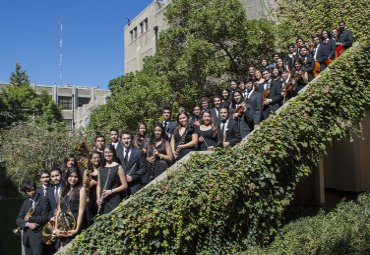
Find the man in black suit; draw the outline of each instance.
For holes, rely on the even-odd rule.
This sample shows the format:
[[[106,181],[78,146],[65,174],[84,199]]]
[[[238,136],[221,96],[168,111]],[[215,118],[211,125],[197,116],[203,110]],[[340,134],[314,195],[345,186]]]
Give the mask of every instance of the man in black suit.
[[[162,113],[162,119],[163,117],[162,125],[165,131],[165,133],[168,138],[168,140],[170,140],[173,133],[176,128],[176,124],[175,122],[171,120],[172,111],[171,108],[167,107],[164,107]]]
[[[341,45],[345,48],[343,49],[347,49],[352,46],[353,40],[353,32],[345,28],[345,24],[344,20],[341,20],[339,23],[339,34],[337,40],[336,45]]]
[[[47,192],[50,187],[50,175],[48,171],[46,170],[42,170],[39,176],[40,176],[40,180],[41,186],[37,188],[36,193],[37,193],[43,196],[46,196]]]
[[[137,192],[142,186],[141,180],[146,172],[146,161],[145,156],[140,149],[136,148],[132,146],[132,133],[128,130],[124,130],[121,135],[121,139],[123,146],[123,154],[117,154],[117,156],[120,160],[125,172],[128,185],[129,185],[127,191],[128,195],[131,195]]]
[[[325,47],[325,45],[321,42],[320,37],[320,36],[316,34],[313,39],[315,46],[313,53],[314,60],[318,62],[320,65],[320,72],[325,70],[327,66],[326,64],[326,60],[328,60],[330,52],[329,51],[329,47]]]
[[[282,85],[283,81],[279,82],[273,82],[270,87],[269,89],[270,89],[269,95],[263,102],[264,107],[263,114],[263,119],[267,119],[271,112],[273,112],[277,110],[282,104],[283,97],[282,94]]]
[[[300,55],[301,59],[304,64],[304,67],[308,74],[308,81],[310,81],[314,79],[314,73],[313,73],[315,66],[314,60],[312,55],[310,54],[308,49],[307,46],[304,45],[300,47]]]
[[[240,131],[238,126],[234,119],[230,118],[229,117],[229,108],[225,106],[222,106],[220,110],[220,119],[219,128],[220,130],[223,143],[222,144],[224,148],[228,147],[232,147],[234,146],[241,141]]]
[[[50,187],[47,192],[46,195],[49,201],[50,205],[50,210],[51,208],[48,218],[49,220],[53,218],[53,220],[56,220],[52,217],[54,217],[54,213],[57,208],[58,204],[58,200],[60,196],[62,188],[63,188],[62,176],[62,172],[59,168],[55,167],[50,171],[51,184],[54,185]]]
[[[210,111],[213,121],[213,122],[215,125],[219,125],[220,121],[219,110],[220,112],[221,102],[221,96],[216,95],[216,96],[213,97],[213,102],[214,108],[211,108]]]
[[[200,106],[196,105],[193,109],[193,114],[190,120],[190,124],[194,126],[200,126],[201,115],[199,114],[201,114],[201,110]]]
[[[24,201],[17,217],[16,222],[17,226],[19,226],[23,232],[23,243],[25,250],[26,255],[40,255],[43,253],[42,230],[44,225],[48,220],[48,216],[50,208],[48,200],[46,197],[36,193],[36,183],[33,181],[26,181],[22,186],[21,190],[24,192],[27,198]]]

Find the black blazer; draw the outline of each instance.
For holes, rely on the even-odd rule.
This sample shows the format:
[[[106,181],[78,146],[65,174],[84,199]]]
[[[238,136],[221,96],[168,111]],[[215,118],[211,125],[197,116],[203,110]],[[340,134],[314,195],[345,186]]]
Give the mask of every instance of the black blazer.
[[[125,174],[128,175],[132,177],[132,181],[127,184],[129,184],[128,191],[129,195],[133,194],[141,188],[142,184],[141,179],[144,175],[146,172],[146,161],[145,156],[140,149],[132,147],[131,148],[131,153],[127,164],[126,165],[124,161],[124,157],[123,152],[120,160],[125,171]]]
[[[314,54],[316,54],[316,61],[317,61],[321,64],[329,58],[330,51],[329,46],[328,44],[328,46],[323,43],[321,43],[317,46],[319,47],[314,49],[318,52],[316,53],[315,51]]]
[[[268,97],[268,99],[270,99],[273,101],[265,107],[265,110],[263,114],[263,118],[266,119],[267,119],[270,113],[277,110],[281,105],[282,104],[283,96],[281,95],[282,89],[282,85],[283,81],[279,80],[275,81],[274,79],[270,88],[270,93]]]
[[[352,46],[353,40],[353,35],[352,31],[345,29],[344,29],[342,33],[338,35],[337,41],[341,43],[342,43],[344,48],[347,49]]]
[[[238,128],[236,121],[231,118],[229,118],[226,128],[226,129],[225,133],[224,130],[221,130],[221,121],[219,127],[221,134],[222,142],[224,139],[224,134],[226,134],[226,138],[225,141],[230,143],[230,147],[236,146],[235,145],[241,141],[241,139],[239,127]]]
[[[304,67],[308,74],[308,81],[309,81],[313,80],[314,76],[313,72],[315,68],[315,62],[312,54],[308,53],[305,57],[302,57],[305,64],[304,63]]]
[[[217,116],[216,111],[216,109],[215,108],[211,108],[210,111],[210,112],[212,116],[213,122],[215,125],[219,125],[220,123],[220,121],[219,116]],[[219,109],[218,111],[218,115],[219,115]]]
[[[23,235],[23,244],[27,245],[32,244],[42,244],[42,229],[44,225],[48,220],[48,215],[50,210],[50,206],[47,197],[36,194],[36,203],[35,210],[33,216],[29,218],[28,222],[32,223],[36,223],[40,226],[33,230],[25,226],[26,222],[23,219],[26,214],[32,206],[32,202],[29,198],[25,199],[20,210],[16,220],[17,227],[18,226],[24,230]]]
[[[261,93],[255,90],[256,91],[253,91],[250,97],[246,102],[247,109],[244,115],[245,118],[249,118],[250,119],[245,121],[251,121],[252,123],[252,125],[257,125],[261,122],[263,108],[262,95]]]
[[[165,129],[165,133],[166,131],[169,135],[168,139],[169,141],[173,133],[176,128],[176,122],[170,121],[169,122],[166,127]],[[163,120],[162,122],[162,126],[164,129]]]
[[[120,142],[119,141],[116,148],[116,152],[118,163],[122,165],[121,158],[123,159],[123,147],[124,147],[122,143]]]
[[[54,212],[57,208],[58,204],[58,201],[55,200],[54,195],[55,186],[56,185],[52,186],[48,189],[46,196],[50,205],[50,210],[49,214],[48,219],[52,218],[54,214]],[[59,196],[62,191],[63,187],[62,183],[60,183],[60,189]]]
[[[43,196],[44,196],[44,192],[42,184],[40,187],[37,187],[36,192],[37,193]],[[46,191],[45,196],[47,196],[47,193],[51,186],[50,185],[46,187]]]

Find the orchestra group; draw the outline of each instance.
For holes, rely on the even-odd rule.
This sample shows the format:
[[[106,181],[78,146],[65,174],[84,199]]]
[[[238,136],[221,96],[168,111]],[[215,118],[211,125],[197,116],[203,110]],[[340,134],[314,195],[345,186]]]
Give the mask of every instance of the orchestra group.
[[[331,31],[323,30],[321,34],[314,35],[312,43],[298,38],[295,45],[291,44],[287,46],[288,53],[284,58],[275,52],[272,63],[262,58],[259,67],[248,67],[246,80],[232,80],[228,89],[224,88],[220,94],[212,97],[212,109],[208,97],[202,97],[190,116],[185,112],[178,113],[176,119],[172,119],[171,107],[162,108],[162,120],[154,124],[150,133],[144,122],[138,123],[135,135],[126,129],[119,133],[118,129],[111,128],[109,132],[109,143],[104,135],[96,135],[95,146],[88,155],[87,169],[81,169],[74,154],[68,154],[65,158],[62,166],[53,168],[49,171],[43,170],[39,175],[40,186],[36,188],[36,182],[32,180],[26,181],[21,188],[26,196],[16,220],[17,228],[13,232],[21,234],[25,253],[34,255],[45,254],[52,254],[68,243],[83,229],[91,225],[96,215],[109,213],[118,206],[121,201],[135,193],[166,170],[174,162],[182,158],[191,151],[200,151],[213,150],[217,147],[233,147],[289,99],[293,97],[310,81],[328,66],[339,54],[352,45],[352,32],[346,29],[344,21],[339,21],[339,28]]]

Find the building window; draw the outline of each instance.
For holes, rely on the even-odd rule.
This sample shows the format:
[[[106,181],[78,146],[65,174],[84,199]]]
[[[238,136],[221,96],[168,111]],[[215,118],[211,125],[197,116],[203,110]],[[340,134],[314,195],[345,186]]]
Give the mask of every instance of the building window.
[[[142,35],[145,31],[144,28],[144,22],[141,22],[140,25],[140,31]]]
[[[134,30],[134,39],[137,39],[137,27],[135,27]]]
[[[64,110],[72,110],[72,97],[63,96],[59,96],[58,99],[58,103],[62,108]]]
[[[131,41],[135,40],[134,39],[134,33],[132,29],[130,32]]]
[[[78,97],[78,107],[80,107],[84,105],[89,103],[90,102],[90,98],[88,98]]]
[[[145,33],[148,29],[148,19],[147,17],[144,21],[144,31]]]

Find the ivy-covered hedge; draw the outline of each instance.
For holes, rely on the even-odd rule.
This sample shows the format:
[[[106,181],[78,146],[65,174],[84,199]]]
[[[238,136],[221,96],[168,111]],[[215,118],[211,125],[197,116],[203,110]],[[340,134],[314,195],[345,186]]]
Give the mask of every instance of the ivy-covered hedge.
[[[76,238],[67,253],[74,254],[92,254],[97,251],[101,254],[229,254],[233,253],[232,247],[246,247],[252,244],[266,244],[276,233],[284,207],[292,200],[295,188],[300,179],[310,173],[310,168],[317,164],[319,156],[332,141],[348,134],[352,134],[370,106],[370,92],[369,79],[370,56],[369,45],[359,45],[350,49],[338,59],[316,80],[311,83],[308,89],[289,102],[287,107],[261,124],[260,128],[239,146],[231,149],[219,150],[209,155],[196,155],[186,162],[180,171],[169,175],[168,179],[151,186],[136,195],[126,203],[122,203],[113,213],[99,217],[93,225]]]
[[[246,252],[240,253],[240,255],[249,255],[253,254],[264,255],[294,254],[301,255],[312,255],[316,254],[325,255],[338,254],[359,255],[370,254],[370,193],[360,195],[357,202],[343,202],[339,204],[335,210],[327,214],[320,212],[317,216],[304,218],[298,220],[287,225],[282,228],[273,243],[267,249],[258,248],[252,249]]]

